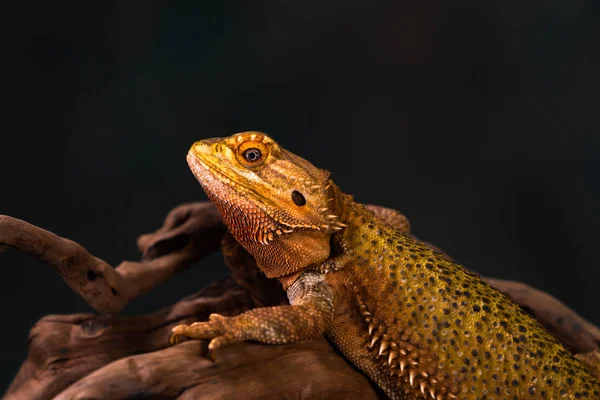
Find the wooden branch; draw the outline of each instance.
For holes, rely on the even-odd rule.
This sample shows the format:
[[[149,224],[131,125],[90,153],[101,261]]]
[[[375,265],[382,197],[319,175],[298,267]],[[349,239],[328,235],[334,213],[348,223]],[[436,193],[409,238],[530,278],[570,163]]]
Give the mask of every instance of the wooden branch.
[[[155,240],[151,245],[147,237],[141,237],[139,245],[143,248],[147,244],[146,255],[153,255],[161,244],[171,251],[162,251],[162,256],[152,258],[148,257],[142,262],[124,261],[115,269],[103,260],[92,255],[81,245],[21,220],[0,214],[0,244],[11,246],[35,257],[57,270],[69,286],[77,293],[95,310],[102,313],[116,314],[132,299],[146,293],[169,278],[173,273],[184,268],[217,248],[221,237],[225,230],[220,215],[210,203],[200,203],[193,205],[183,205],[174,210],[167,218],[165,225],[169,224],[168,234],[161,232],[154,235]],[[182,214],[193,211],[196,216],[201,216],[201,221],[181,218]],[[202,242],[202,246],[194,245]],[[189,231],[190,226],[194,232]]]
[[[211,313],[221,313],[227,315],[236,315],[252,307],[252,301],[246,292],[229,278],[213,284],[195,294],[180,301],[174,305],[149,315],[126,317],[116,317],[86,314],[62,315],[50,315],[42,318],[32,329],[29,336],[29,355],[8,390],[6,399],[46,399],[55,395],[73,382],[113,361],[132,355],[156,351],[168,347],[168,338],[172,327],[181,323],[191,323],[198,320],[206,320]]]
[[[174,398],[191,399],[200,397],[197,393],[204,393],[209,398],[230,398],[237,391],[249,399],[280,398],[286,393],[304,393],[309,398],[360,398],[377,398],[379,393],[364,376],[352,368],[329,344],[323,337],[309,341],[283,346],[265,346],[253,344],[240,344],[218,352],[216,364],[207,359],[207,342],[192,341],[168,348],[169,329],[178,324],[207,319],[211,313],[235,315],[252,307],[252,300],[247,292],[236,284],[232,278],[227,278],[167,308],[150,315],[134,317],[116,317],[81,314],[62,316],[53,315],[42,318],[30,332],[29,355],[7,392],[5,400],[58,398],[63,399],[116,399],[144,396],[151,398]],[[285,384],[272,385],[273,376]]]
[[[205,342],[188,342],[157,352],[124,358],[106,366],[85,377],[58,395],[55,400],[90,399],[126,399],[134,396],[144,398],[213,399],[281,399],[301,393],[303,398],[354,398],[377,399],[377,392],[371,388],[367,378],[354,369],[333,351],[324,338],[320,338],[285,346],[263,346],[255,344],[234,345],[219,352],[219,362],[213,363],[206,358],[207,346]]]
[[[141,263],[125,262],[114,270],[103,261],[91,255],[80,245],[24,222],[8,217],[0,217],[0,242],[19,248],[56,268],[70,286],[99,311],[116,312],[132,298],[154,287],[176,271],[203,257],[220,245],[232,276],[212,285],[172,306],[148,315],[129,317],[83,314],[44,317],[30,330],[29,354],[5,395],[8,400],[33,399],[117,399],[134,397],[196,399],[245,398],[249,399],[295,397],[300,393],[307,398],[383,398],[382,392],[348,364],[324,338],[289,345],[269,346],[246,343],[219,350],[216,364],[207,360],[205,341],[189,341],[173,347],[168,346],[169,331],[174,325],[207,319],[211,313],[235,315],[253,307],[286,303],[286,296],[277,281],[268,279],[258,270],[252,257],[227,234],[219,216],[210,203],[193,203],[179,206],[169,213],[162,228],[151,234],[141,236],[137,243],[144,256]],[[521,283],[486,278],[487,282],[509,296],[540,322],[594,371],[600,363],[600,353],[594,351],[600,343],[600,330],[549,295]],[[117,291],[116,295],[106,296],[111,287]],[[89,280],[89,270],[99,276]],[[136,287],[141,280],[142,288]]]

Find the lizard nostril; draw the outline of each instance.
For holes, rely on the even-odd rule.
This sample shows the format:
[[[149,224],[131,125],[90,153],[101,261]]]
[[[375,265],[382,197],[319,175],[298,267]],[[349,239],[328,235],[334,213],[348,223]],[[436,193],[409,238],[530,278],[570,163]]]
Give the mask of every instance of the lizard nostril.
[[[218,153],[221,152],[222,148],[221,149],[221,145],[220,143],[216,143],[214,147],[214,151]]]

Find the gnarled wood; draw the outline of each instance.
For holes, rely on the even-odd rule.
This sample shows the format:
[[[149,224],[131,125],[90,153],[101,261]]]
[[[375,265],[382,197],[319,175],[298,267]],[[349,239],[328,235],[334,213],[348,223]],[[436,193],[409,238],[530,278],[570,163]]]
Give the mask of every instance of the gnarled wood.
[[[219,241],[225,229],[220,216],[214,207],[209,203],[198,203],[191,205],[184,205],[170,214],[167,222],[171,224],[169,233],[182,237],[183,233],[188,233],[185,242],[170,243],[166,238],[157,243],[166,243],[171,251],[163,251],[160,257],[149,258],[141,262],[124,261],[115,269],[103,260],[92,255],[81,245],[21,220],[0,214],[0,244],[11,246],[35,257],[58,271],[69,286],[85,300],[92,308],[101,313],[116,314],[132,299],[146,293],[169,278],[175,272],[185,268],[201,257],[218,248]],[[183,218],[187,223],[178,224],[177,217],[182,210],[196,216],[202,215],[200,223],[195,224],[193,218]],[[148,246],[147,253],[152,255],[152,247]],[[194,243],[202,241],[202,246],[194,246]],[[144,236],[139,243],[143,246]],[[162,232],[156,232],[159,237]],[[188,232],[184,228],[191,228]]]
[[[324,338],[320,338],[284,346],[263,346],[255,344],[233,345],[219,351],[219,362],[213,363],[206,358],[207,346],[205,342],[191,341],[157,352],[144,354],[121,359],[98,370],[80,380],[58,395],[55,400],[90,399],[123,399],[139,396],[146,398],[209,399],[272,399],[297,398],[300,392],[304,398],[350,398],[377,399],[377,392],[371,389],[367,378],[352,368],[334,352]]]
[[[29,338],[29,354],[7,392],[7,399],[43,399],[52,397],[73,382],[113,361],[132,355],[156,351],[168,347],[168,339],[171,328],[179,323],[190,323],[208,318],[211,313],[221,313],[227,315],[235,315],[252,308],[252,301],[247,293],[230,278],[211,285],[197,293],[182,300],[172,306],[148,315],[126,317],[85,314],[63,315],[51,315],[44,317],[32,328]]]
[[[11,400],[30,399],[115,399],[135,397],[196,399],[265,398],[297,398],[300,392],[304,398],[375,398],[383,396],[365,377],[354,369],[322,338],[281,346],[267,346],[245,343],[218,350],[216,364],[206,359],[206,342],[192,341],[168,347],[169,332],[173,325],[207,319],[211,313],[234,315],[253,307],[280,304],[288,301],[278,281],[264,278],[247,252],[227,234],[220,218],[210,203],[192,203],[179,206],[169,213],[162,228],[139,238],[138,245],[144,256],[141,263],[125,262],[115,269],[87,252],[82,246],[22,221],[0,216],[0,242],[20,249],[55,267],[69,285],[98,311],[117,312],[131,299],[155,287],[176,271],[203,257],[218,247],[219,243],[232,275],[169,307],[148,315],[129,317],[83,314],[43,317],[30,331],[28,356],[4,397]],[[593,371],[598,365],[598,352],[592,352],[600,343],[600,330],[549,295],[521,283],[486,279],[491,284],[510,297],[541,322],[546,328],[575,353],[588,353],[578,355]],[[91,271],[97,276],[89,280]]]

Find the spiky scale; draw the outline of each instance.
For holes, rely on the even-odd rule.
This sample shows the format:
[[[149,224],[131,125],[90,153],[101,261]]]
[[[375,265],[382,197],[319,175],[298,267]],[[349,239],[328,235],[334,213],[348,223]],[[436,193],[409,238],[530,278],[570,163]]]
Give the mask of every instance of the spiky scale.
[[[391,365],[393,360],[397,358],[398,354],[396,351],[391,351],[389,352],[388,361],[388,365]]]
[[[404,360],[402,360],[399,362],[400,370],[403,372],[406,367],[406,361]]]
[[[384,341],[382,341],[382,343],[380,345],[379,352],[378,356],[381,356],[387,349],[389,345],[388,346],[388,342]]]
[[[371,348],[373,348],[376,343],[380,338],[380,336],[378,335],[374,335],[371,340],[371,342],[369,346]]]

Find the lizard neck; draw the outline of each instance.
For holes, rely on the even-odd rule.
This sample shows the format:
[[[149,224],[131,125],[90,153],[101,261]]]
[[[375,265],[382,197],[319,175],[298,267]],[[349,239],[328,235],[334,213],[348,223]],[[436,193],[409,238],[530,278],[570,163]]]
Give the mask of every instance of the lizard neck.
[[[374,213],[361,204],[354,201],[353,196],[344,193],[336,186],[332,184],[330,196],[333,200],[330,206],[333,212],[339,216],[339,221],[346,225],[345,229],[332,235],[331,240],[331,256],[334,257],[342,252],[345,247],[362,247],[365,238],[362,233],[366,233],[365,229],[369,226],[380,223]]]
[[[360,209],[367,214],[368,212],[362,205],[355,203],[352,196],[343,192],[330,180],[328,183],[328,198],[330,199],[327,204],[329,212],[338,216],[338,221],[346,226],[344,229],[338,232],[331,234],[327,248],[327,258],[334,258],[344,251],[343,241],[347,230],[354,231],[359,226],[356,222],[356,215],[361,212]],[[306,264],[304,268],[295,270],[282,276],[276,276],[282,284],[285,291],[306,269],[312,269],[326,259],[322,259],[317,262]]]
[[[330,181],[328,195],[331,200],[328,206],[331,211],[339,217],[339,221],[347,225],[354,223],[354,215],[356,212],[355,208],[358,206],[361,207],[361,205],[355,202],[352,196],[341,191],[338,186]]]

